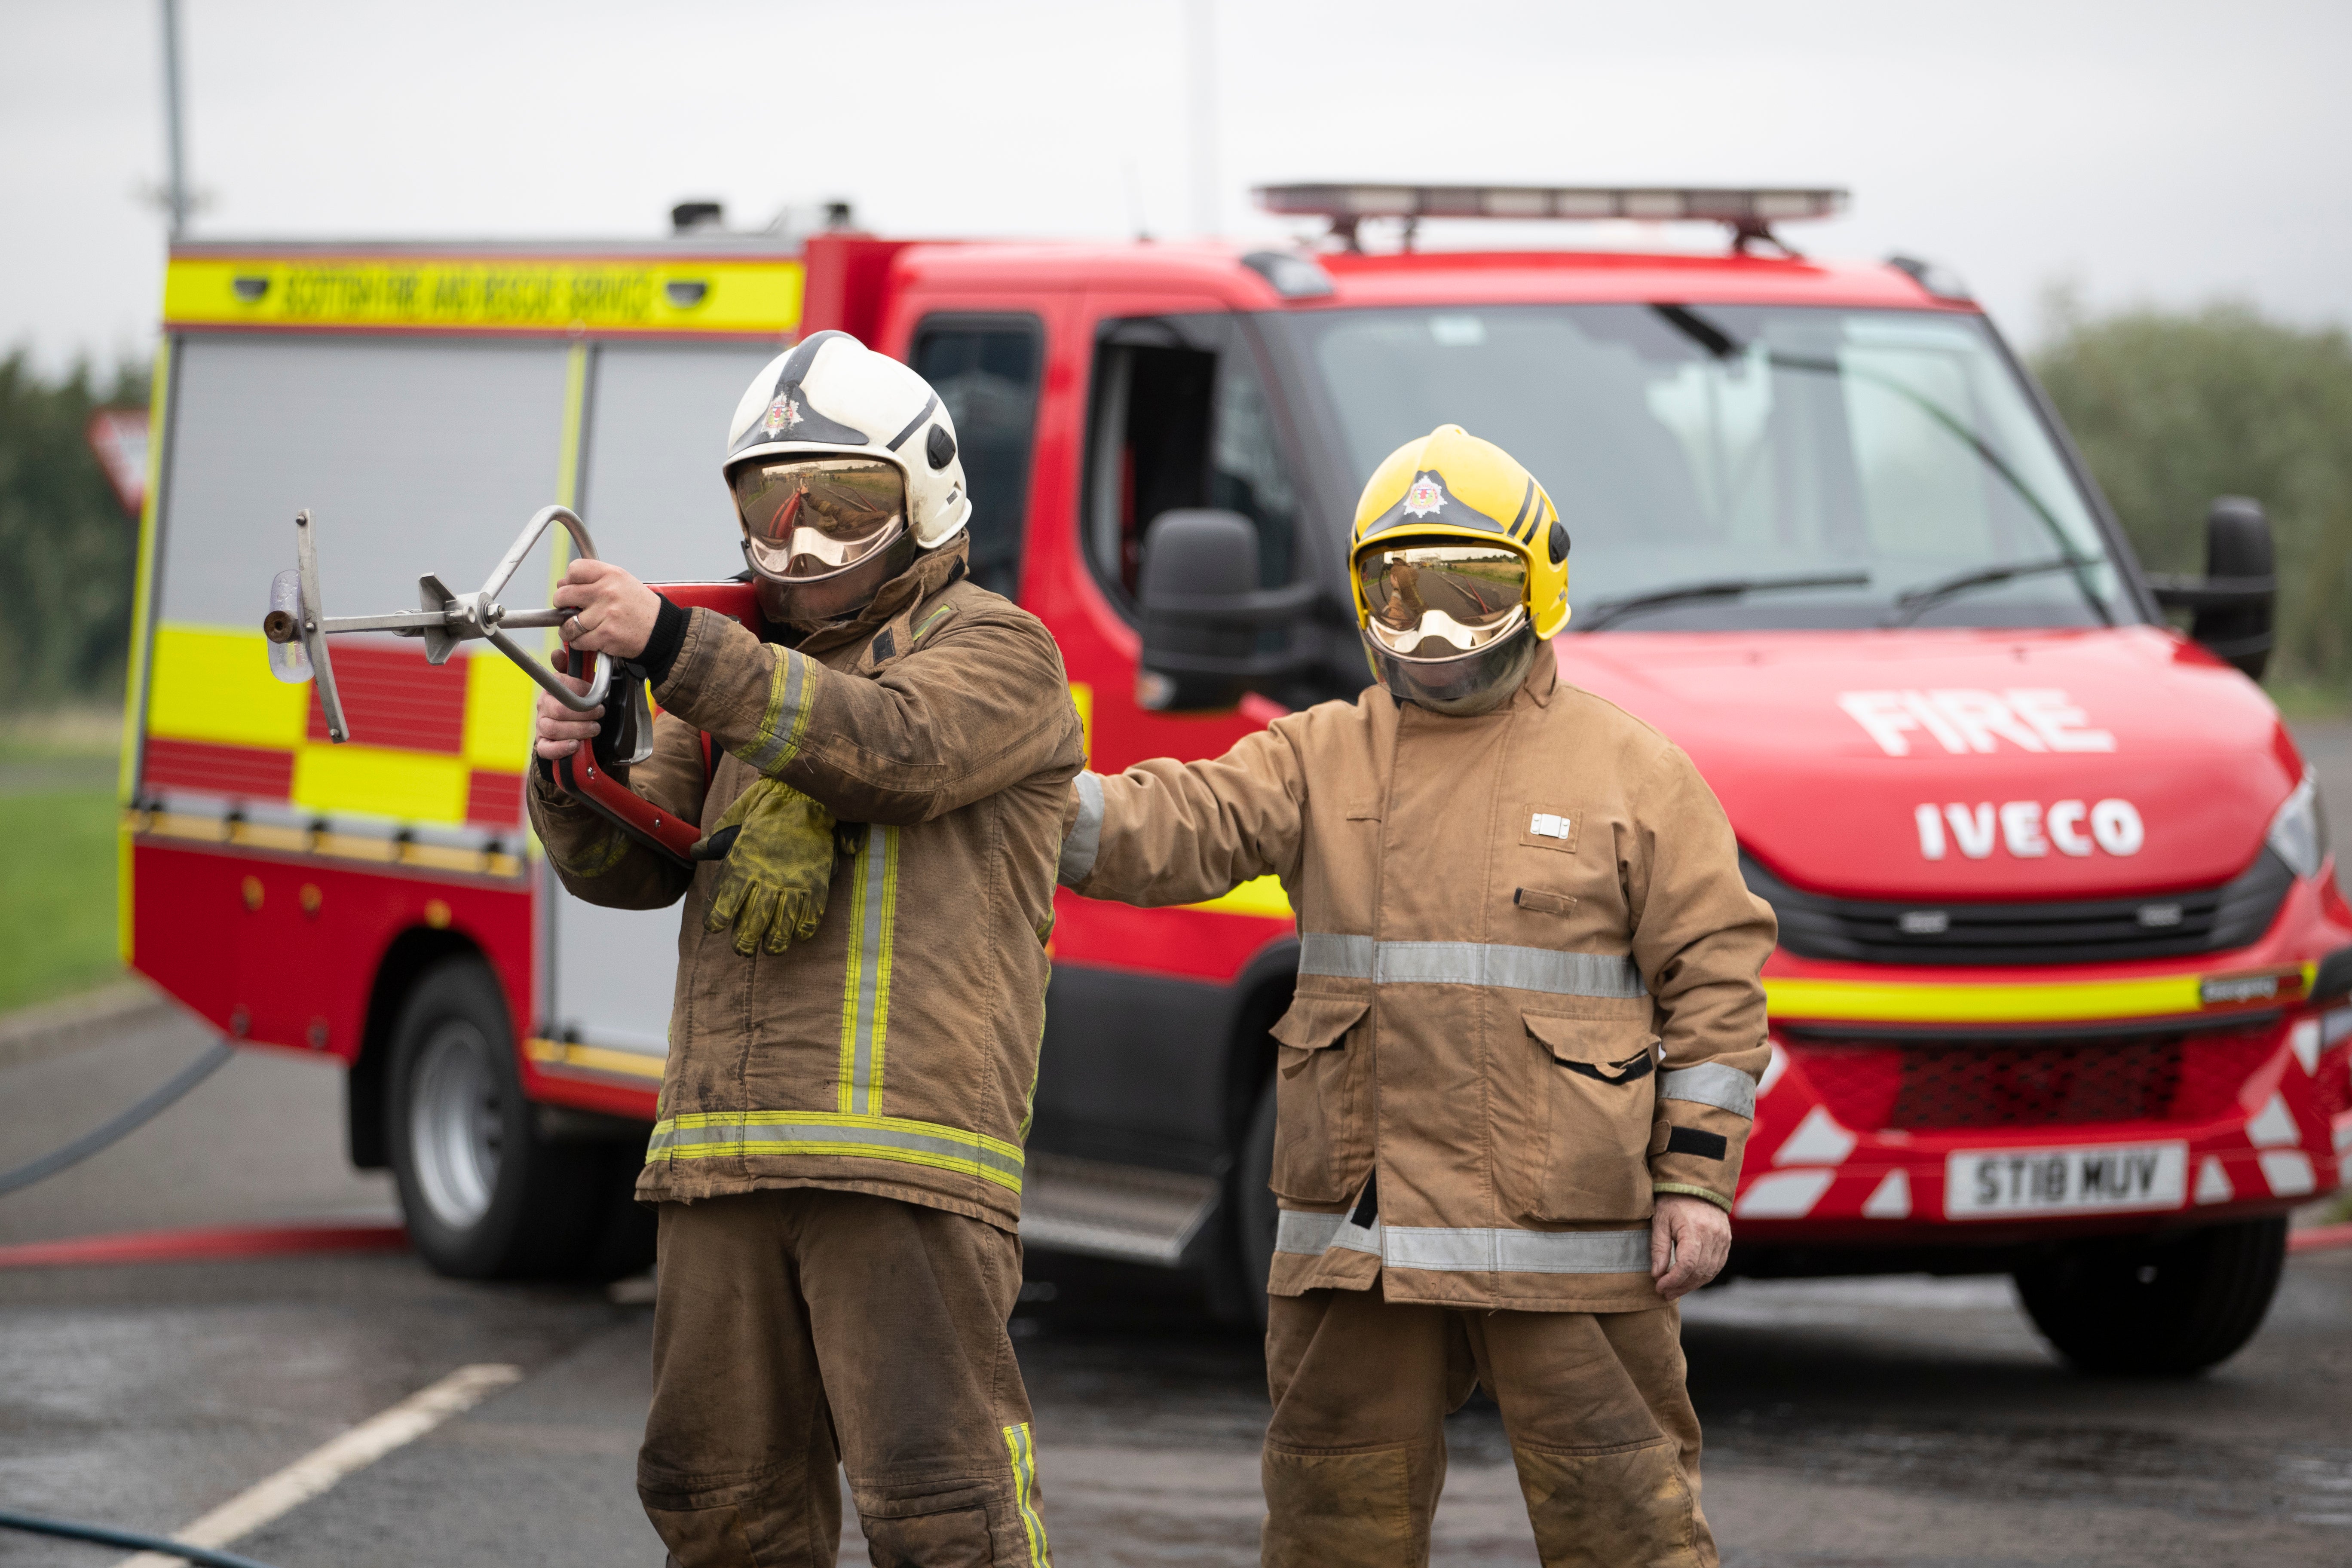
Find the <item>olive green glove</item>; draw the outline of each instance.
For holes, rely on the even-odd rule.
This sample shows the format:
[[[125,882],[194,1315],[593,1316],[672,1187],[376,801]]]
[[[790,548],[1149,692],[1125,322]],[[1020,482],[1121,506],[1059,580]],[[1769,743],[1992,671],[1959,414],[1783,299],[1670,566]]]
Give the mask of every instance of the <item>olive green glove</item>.
[[[792,942],[814,937],[826,907],[835,853],[835,820],[829,811],[810,797],[773,779],[759,779],[730,805],[715,828],[694,847],[696,859],[725,858],[705,920],[705,930],[715,933],[734,923],[736,951],[749,957],[762,944],[771,954],[782,954]]]

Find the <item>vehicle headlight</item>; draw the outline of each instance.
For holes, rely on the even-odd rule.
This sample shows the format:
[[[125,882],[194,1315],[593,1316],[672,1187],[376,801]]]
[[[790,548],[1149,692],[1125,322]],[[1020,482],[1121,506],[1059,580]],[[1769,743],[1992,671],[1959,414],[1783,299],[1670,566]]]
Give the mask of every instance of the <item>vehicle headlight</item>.
[[[2307,773],[2273,816],[2266,835],[2266,844],[2298,878],[2315,876],[2328,849],[2328,840],[2326,823],[2314,776]]]

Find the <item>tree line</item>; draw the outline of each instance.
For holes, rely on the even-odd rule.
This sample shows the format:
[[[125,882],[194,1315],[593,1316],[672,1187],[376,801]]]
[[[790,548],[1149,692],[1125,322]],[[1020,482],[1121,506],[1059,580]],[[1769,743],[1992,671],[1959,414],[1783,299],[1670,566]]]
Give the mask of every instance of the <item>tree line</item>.
[[[2250,495],[2266,505],[2275,533],[2281,585],[2273,680],[2352,690],[2352,339],[2341,328],[2303,329],[2273,321],[2242,305],[2088,315],[2058,298],[2046,344],[2031,359],[2145,565],[2153,572],[2200,573],[2205,508],[2217,494]],[[86,365],[46,380],[21,350],[0,361],[0,582],[9,592],[0,624],[0,710],[116,700],[124,668],[136,539],[83,436],[93,409],[146,403],[146,374],[126,366],[104,379]]]
[[[138,530],[117,500],[84,436],[91,414],[101,407],[146,405],[148,376],[142,371],[121,367],[103,379],[86,363],[56,379],[45,378],[21,349],[0,361],[0,711],[119,700],[125,666]]]
[[[2352,687],[2352,633],[2344,611],[2352,602],[2352,341],[2342,329],[2302,330],[2267,320],[2248,307],[2224,304],[2188,313],[2146,310],[2087,318],[2058,299],[2049,342],[2032,361],[2147,570],[2194,574],[2203,571],[2204,512],[2211,498],[2227,493],[2263,501],[2273,528],[2280,584],[2273,681]]]

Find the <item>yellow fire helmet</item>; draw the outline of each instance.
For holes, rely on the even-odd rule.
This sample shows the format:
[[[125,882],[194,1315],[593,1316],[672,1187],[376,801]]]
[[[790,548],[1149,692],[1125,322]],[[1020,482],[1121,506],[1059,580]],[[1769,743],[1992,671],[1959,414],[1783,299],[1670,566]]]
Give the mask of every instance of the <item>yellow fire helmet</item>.
[[[1398,448],[1376,469],[1359,501],[1350,546],[1350,588],[1371,669],[1395,698],[1446,714],[1467,715],[1496,708],[1518,688],[1540,645],[1568,621],[1568,534],[1544,489],[1507,452],[1452,425]]]

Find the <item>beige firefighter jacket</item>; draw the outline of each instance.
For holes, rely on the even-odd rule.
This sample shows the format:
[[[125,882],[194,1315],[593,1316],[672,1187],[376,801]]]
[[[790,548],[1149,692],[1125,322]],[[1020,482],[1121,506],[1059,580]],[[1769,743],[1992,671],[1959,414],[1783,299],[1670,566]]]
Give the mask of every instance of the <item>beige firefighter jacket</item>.
[[[823,1186],[880,1194],[1016,1228],[1046,984],[1055,865],[1069,782],[1083,763],[1082,734],[1055,643],[1038,619],[964,579],[961,541],[921,558],[855,619],[788,647],[764,642],[730,618],[697,608],[657,700],[654,754],[627,779],[639,795],[707,828],[763,773],[824,803],[842,823],[869,824],[861,849],[836,861],[827,909],[816,935],[779,955],[737,953],[731,930],[703,930],[719,863],[686,869],[645,848],[533,773],[530,816],[565,888],[589,902],[630,909],[684,902],[665,1080],[638,1196],[677,1201],[764,1188]],[[705,784],[698,730],[717,741],[716,775]]]
[[[1654,1308],[1648,1222],[1655,1192],[1699,1194],[1728,1208],[1768,1047],[1759,970],[1776,938],[1773,914],[1742,884],[1733,835],[1719,805],[1683,752],[1610,703],[1561,683],[1548,649],[1509,704],[1488,715],[1454,719],[1394,701],[1383,689],[1283,717],[1213,762],[1148,761],[1118,776],[1079,775],[1060,878],[1081,893],[1150,906],[1203,901],[1262,874],[1278,877],[1298,917],[1301,955],[1294,1003],[1276,1025],[1278,1118],[1272,1181],[1281,1206],[1271,1290],[1382,1286],[1388,1299],[1468,1307],[1610,1311]]]

